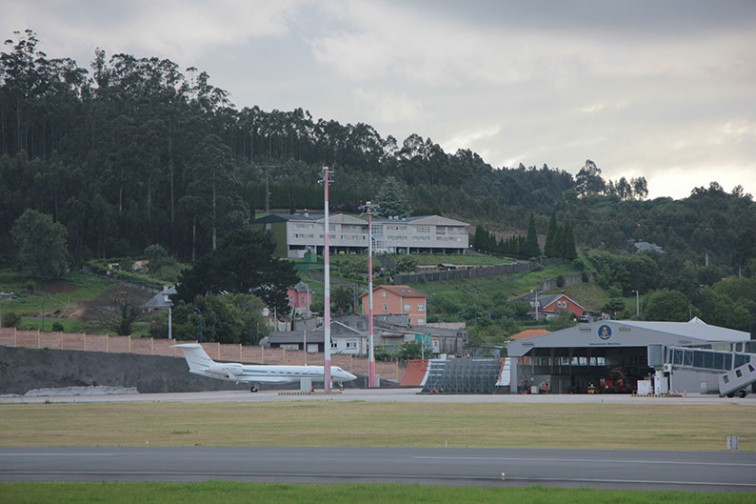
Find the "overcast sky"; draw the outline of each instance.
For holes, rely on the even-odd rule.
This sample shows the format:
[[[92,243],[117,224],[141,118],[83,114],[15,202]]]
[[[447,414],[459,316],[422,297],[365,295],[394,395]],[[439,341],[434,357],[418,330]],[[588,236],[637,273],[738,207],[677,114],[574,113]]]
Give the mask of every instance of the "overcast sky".
[[[258,105],[262,110],[304,108],[317,118],[373,125],[383,138],[393,135],[400,143],[412,133],[431,139],[451,154],[461,147],[478,153],[493,167],[540,166],[544,164],[576,174],[588,158],[596,163],[605,179],[646,177],[651,196],[687,197],[692,189],[716,181],[728,192],[739,184],[756,197],[756,0],[580,0],[576,1],[340,0],[1,0],[0,33],[5,40],[16,30],[34,29],[48,57],[70,57],[87,69],[98,46],[110,56],[122,52],[141,57],[169,58],[183,69],[193,66],[210,74],[212,84],[227,91],[236,108]]]

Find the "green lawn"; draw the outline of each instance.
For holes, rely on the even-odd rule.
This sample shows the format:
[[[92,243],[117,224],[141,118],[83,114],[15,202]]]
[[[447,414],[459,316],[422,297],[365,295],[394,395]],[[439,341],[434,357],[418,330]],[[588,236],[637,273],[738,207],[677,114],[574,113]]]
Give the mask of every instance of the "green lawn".
[[[309,504],[410,504],[421,503],[456,504],[465,503],[536,504],[612,504],[621,503],[644,504],[744,504],[756,502],[754,495],[743,493],[613,491],[585,489],[567,489],[540,487],[509,487],[505,485],[489,487],[460,487],[389,484],[340,484],[328,485],[265,483],[258,484],[211,481],[202,483],[0,483],[0,502],[19,504],[36,503],[73,504],[110,503],[170,504],[175,503],[206,503],[220,502],[224,504],[248,503]]]
[[[726,435],[738,435],[740,451],[756,451],[756,407],[726,404],[705,405],[676,404],[673,398],[656,403],[641,402],[634,404],[600,403],[596,404],[448,403],[313,402],[229,403],[55,403],[52,397],[49,404],[0,404],[0,446],[142,446],[146,443],[155,446],[298,446],[307,445],[344,446],[485,447],[705,450],[717,451],[726,448]]]

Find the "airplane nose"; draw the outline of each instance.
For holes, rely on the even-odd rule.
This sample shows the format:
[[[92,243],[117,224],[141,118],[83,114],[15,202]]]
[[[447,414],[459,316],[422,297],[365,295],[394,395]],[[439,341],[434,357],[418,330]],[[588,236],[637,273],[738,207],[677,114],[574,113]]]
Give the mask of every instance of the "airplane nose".
[[[357,378],[356,375],[353,374],[345,371],[346,379],[346,381],[351,381],[356,379]]]

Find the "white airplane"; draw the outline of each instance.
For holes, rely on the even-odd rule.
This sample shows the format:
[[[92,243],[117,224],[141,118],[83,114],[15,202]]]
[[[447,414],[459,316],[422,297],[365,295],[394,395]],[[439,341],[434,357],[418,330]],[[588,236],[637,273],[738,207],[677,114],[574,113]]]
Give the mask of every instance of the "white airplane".
[[[264,383],[272,384],[295,383],[307,378],[314,382],[324,382],[324,366],[255,365],[246,365],[239,363],[216,362],[209,357],[200,344],[176,344],[172,347],[181,349],[188,364],[190,373],[212,378],[241,383],[251,383],[251,392],[258,392],[257,385]],[[331,379],[343,387],[343,382],[355,380],[356,376],[337,366],[331,366]]]

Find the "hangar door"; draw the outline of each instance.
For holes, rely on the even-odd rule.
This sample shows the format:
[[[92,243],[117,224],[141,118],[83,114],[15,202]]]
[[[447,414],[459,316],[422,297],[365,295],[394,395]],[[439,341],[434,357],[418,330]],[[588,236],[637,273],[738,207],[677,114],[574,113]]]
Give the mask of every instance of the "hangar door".
[[[631,393],[637,389],[637,380],[647,378],[654,372],[647,364],[647,348],[643,347],[609,347],[543,348],[534,348],[525,356],[518,359],[517,368],[518,390],[524,391],[535,385],[542,391],[548,390],[555,393]]]

